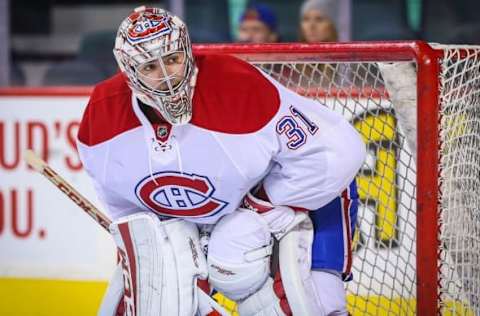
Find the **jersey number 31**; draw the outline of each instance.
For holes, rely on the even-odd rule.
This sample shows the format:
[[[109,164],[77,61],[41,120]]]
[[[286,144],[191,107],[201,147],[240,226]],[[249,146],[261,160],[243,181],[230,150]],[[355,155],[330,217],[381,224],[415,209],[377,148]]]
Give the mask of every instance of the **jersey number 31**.
[[[318,130],[318,126],[296,108],[294,106],[290,106],[290,111],[292,115],[288,115],[281,118],[276,125],[276,130],[279,135],[285,134],[288,139],[287,146],[290,149],[295,150],[305,144],[307,140],[307,134],[304,129],[305,127],[310,135],[314,135]]]

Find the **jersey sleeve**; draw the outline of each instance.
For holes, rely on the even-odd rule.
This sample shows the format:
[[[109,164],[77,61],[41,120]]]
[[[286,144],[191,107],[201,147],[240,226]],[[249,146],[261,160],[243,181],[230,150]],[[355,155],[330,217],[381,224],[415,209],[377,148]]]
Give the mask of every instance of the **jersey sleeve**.
[[[93,121],[98,117],[98,110],[96,98],[96,90],[94,90],[81,121],[77,141],[77,148],[81,162],[85,170],[91,179],[98,198],[102,205],[104,212],[113,220],[119,217],[131,214],[138,207],[120,196],[114,192],[108,189],[107,181],[110,150],[109,142],[105,141],[98,143],[92,141],[92,139],[98,138],[99,132],[104,132],[97,127],[98,123]],[[103,134],[100,136],[106,138]]]
[[[278,90],[280,98],[280,108],[268,127],[267,135],[275,144],[277,151],[274,155],[271,171],[264,179],[263,186],[268,197],[273,205],[283,205],[310,210],[315,210],[325,205],[342,193],[355,177],[365,159],[366,153],[365,145],[359,134],[349,122],[340,114],[334,112],[318,102],[299,95],[287,89],[273,79],[269,78]]]

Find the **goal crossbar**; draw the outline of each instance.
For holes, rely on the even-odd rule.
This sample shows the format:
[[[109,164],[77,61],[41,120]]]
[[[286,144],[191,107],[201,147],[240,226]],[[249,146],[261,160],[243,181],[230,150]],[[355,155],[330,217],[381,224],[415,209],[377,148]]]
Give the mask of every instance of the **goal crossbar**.
[[[230,54],[252,63],[270,74],[275,73],[278,80],[296,91],[308,91],[307,96],[323,99],[335,98],[336,104],[343,102],[342,94],[358,91],[347,96],[353,99],[366,97],[364,91],[369,91],[370,86],[362,83],[359,88],[356,84],[360,71],[354,70],[349,80],[352,84],[347,87],[342,87],[333,79],[340,72],[338,64],[347,64],[342,68],[364,67],[368,73],[375,63],[395,63],[402,62],[415,64],[416,72],[416,96],[417,108],[416,113],[418,122],[416,142],[418,146],[416,154],[416,166],[410,168],[417,170],[415,200],[415,231],[416,263],[415,272],[416,294],[415,302],[417,315],[437,315],[443,307],[439,303],[441,296],[439,285],[441,276],[439,258],[441,243],[441,222],[440,205],[441,195],[440,178],[442,169],[440,155],[442,142],[441,136],[441,78],[445,79],[447,71],[442,66],[447,51],[445,47],[437,48],[421,41],[399,41],[394,42],[323,43],[319,44],[220,44],[194,45],[194,54],[201,55]],[[373,94],[366,93],[370,99],[380,99],[380,105],[390,92],[384,92],[384,84],[378,84]],[[465,47],[455,57],[460,60],[470,53],[479,54],[479,47]],[[383,80],[375,69],[374,85]],[[322,84],[326,79],[331,68],[331,83]],[[320,87],[315,92],[317,82]],[[303,78],[308,82],[302,83]]]

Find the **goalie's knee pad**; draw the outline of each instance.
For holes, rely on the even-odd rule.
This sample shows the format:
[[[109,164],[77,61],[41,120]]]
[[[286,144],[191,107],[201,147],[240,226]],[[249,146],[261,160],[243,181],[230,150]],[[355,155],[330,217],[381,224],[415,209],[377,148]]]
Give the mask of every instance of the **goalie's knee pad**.
[[[118,248],[123,269],[124,287],[124,301],[126,315],[169,315],[190,316],[196,313],[198,304],[196,286],[197,278],[207,278],[206,260],[200,247],[198,229],[196,225],[179,219],[160,221],[156,215],[150,212],[143,212],[120,218],[111,224],[110,229]]]
[[[208,254],[207,258],[209,274],[209,281],[213,287],[228,297],[234,300],[242,299],[255,292],[262,287],[269,275],[270,267],[269,267],[273,241],[267,223],[263,220],[259,214],[245,209],[239,209],[233,213],[224,216],[216,225],[211,234],[208,249]]]
[[[327,315],[325,307],[319,297],[317,288],[311,272],[311,249],[313,238],[313,226],[309,217],[304,213],[297,213],[297,221],[300,223],[287,233],[279,242],[279,267],[274,280],[271,279],[266,282],[260,290],[238,303],[238,310],[241,315],[249,316],[284,315],[320,316]]]

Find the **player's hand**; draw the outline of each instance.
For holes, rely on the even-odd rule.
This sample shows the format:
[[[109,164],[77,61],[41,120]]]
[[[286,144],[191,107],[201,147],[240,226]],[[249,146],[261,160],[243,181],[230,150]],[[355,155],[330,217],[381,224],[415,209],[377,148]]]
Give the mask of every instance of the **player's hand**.
[[[270,230],[277,240],[279,240],[299,223],[303,221],[307,215],[305,212],[294,211],[296,210],[287,206],[275,206],[268,202],[260,199],[254,196],[248,192],[243,202],[243,207],[259,213],[267,223]]]

